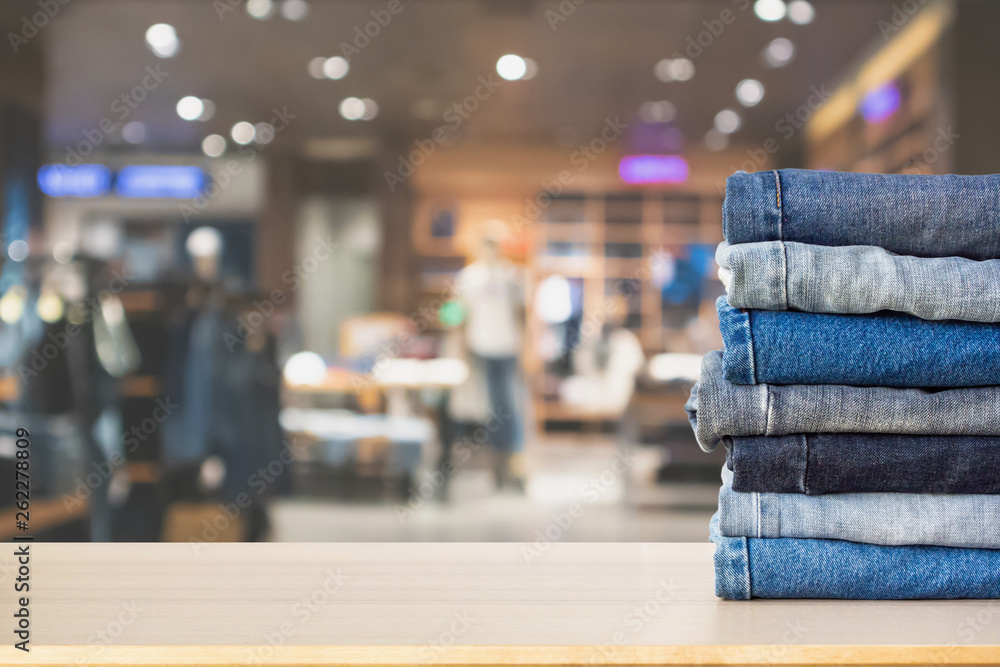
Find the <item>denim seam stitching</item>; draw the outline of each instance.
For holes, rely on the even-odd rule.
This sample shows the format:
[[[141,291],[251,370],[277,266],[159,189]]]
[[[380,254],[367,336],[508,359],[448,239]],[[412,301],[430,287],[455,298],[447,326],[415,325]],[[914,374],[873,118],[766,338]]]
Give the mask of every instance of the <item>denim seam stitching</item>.
[[[777,170],[773,170],[776,187],[776,196],[778,211],[778,234],[779,240],[784,241],[783,232],[783,216],[781,184],[779,172]]]
[[[789,310],[789,300],[788,295],[789,291],[788,286],[788,276],[789,278],[788,266],[787,247],[784,241],[779,241],[782,253],[781,259],[782,283],[781,281],[782,295],[782,305],[784,310]]]
[[[803,493],[808,494],[809,488],[808,481],[809,459],[809,453],[808,434],[802,434],[803,447],[804,453],[804,458],[802,474],[802,483]]]
[[[753,331],[751,311],[747,310],[746,314],[747,338],[747,345],[749,349],[749,360],[751,376],[752,380],[751,384],[756,384],[759,382],[756,372],[756,367],[753,336]]]
[[[741,545],[743,553],[743,558],[742,560],[745,565],[745,577],[744,581],[746,593],[746,599],[752,599],[752,591],[751,562],[749,552],[749,542],[748,538],[744,537],[741,540]]]
[[[765,435],[771,435],[771,413],[772,393],[770,384],[764,384],[765,392],[765,420],[764,431]]]

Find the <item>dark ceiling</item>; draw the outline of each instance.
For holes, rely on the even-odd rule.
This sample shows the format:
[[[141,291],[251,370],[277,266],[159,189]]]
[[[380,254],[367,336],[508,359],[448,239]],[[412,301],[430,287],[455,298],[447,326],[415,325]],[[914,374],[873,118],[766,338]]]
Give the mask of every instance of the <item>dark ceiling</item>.
[[[311,0],[308,18],[297,23],[276,17],[263,21],[252,19],[238,0],[72,0],[41,33],[46,52],[46,138],[54,152],[113,114],[111,103],[142,81],[146,67],[159,65],[168,75],[128,117],[148,125],[148,149],[195,152],[206,133],[227,133],[234,121],[265,121],[276,106],[296,115],[278,143],[292,149],[312,138],[366,136],[385,142],[426,136],[442,122],[442,109],[473,93],[480,77],[495,77],[495,62],[500,55],[513,52],[536,60],[540,71],[532,81],[505,82],[465,121],[462,132],[471,140],[553,142],[593,137],[608,116],[634,122],[642,101],[667,99],[677,106],[675,125],[688,146],[701,140],[719,109],[740,109],[745,123],[735,137],[750,143],[775,135],[775,122],[807,101],[813,87],[834,84],[842,72],[881,39],[877,20],[890,17],[892,1],[814,1],[817,16],[809,26],[757,20],[748,0],[589,0],[577,6],[570,0],[561,2],[576,9],[553,29],[547,12],[559,11],[560,3],[499,0],[401,0],[402,9],[362,51],[351,58],[351,71],[342,81],[316,80],[306,70],[311,57],[338,55],[341,42],[353,40],[355,27],[372,20],[371,12],[385,9],[390,0]],[[700,38],[709,45],[694,59],[696,74],[690,81],[662,83],[652,75],[655,62],[685,49],[689,40],[708,30],[706,20],[721,34]],[[143,44],[146,27],[161,21],[175,26],[183,47],[175,58],[158,59]],[[186,94],[209,98],[218,105],[214,118],[206,122],[184,122],[173,111],[177,100]],[[349,122],[338,116],[337,105],[346,96],[370,97],[379,103],[380,115],[371,122]],[[767,69],[758,55],[769,41],[780,36],[793,40],[798,56],[783,69]],[[763,103],[741,110],[734,97],[734,86],[743,78],[758,78],[767,89]],[[19,15],[13,6],[37,10],[37,3],[4,0],[6,20]],[[237,7],[220,18],[217,8],[228,3]],[[733,13],[729,25],[715,21],[726,11]]]

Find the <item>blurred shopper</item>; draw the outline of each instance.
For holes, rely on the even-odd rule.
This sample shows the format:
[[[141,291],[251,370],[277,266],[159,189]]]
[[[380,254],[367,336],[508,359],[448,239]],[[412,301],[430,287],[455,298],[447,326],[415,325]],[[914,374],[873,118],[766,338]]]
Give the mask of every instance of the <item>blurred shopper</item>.
[[[523,291],[517,267],[502,255],[499,236],[488,232],[482,239],[480,258],[460,271],[456,280],[456,287],[466,313],[464,324],[465,340],[471,363],[479,368],[485,377],[489,408],[487,427],[490,443],[494,450],[494,470],[498,488],[509,486],[523,491],[524,483],[520,452],[523,448],[522,415],[523,396],[520,379],[520,355],[525,317]]]

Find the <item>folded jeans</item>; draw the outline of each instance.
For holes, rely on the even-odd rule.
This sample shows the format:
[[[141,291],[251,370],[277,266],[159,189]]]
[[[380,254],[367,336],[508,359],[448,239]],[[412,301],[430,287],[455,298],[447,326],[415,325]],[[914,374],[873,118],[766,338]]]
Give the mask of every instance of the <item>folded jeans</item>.
[[[907,313],[926,320],[958,320],[978,322],[1000,322],[1000,260],[975,261],[960,257],[928,258],[898,255],[874,246],[852,246],[834,247],[780,241],[731,245],[724,242],[717,248],[716,259],[725,278],[729,304],[735,308],[766,310],[793,310],[818,313],[863,314],[885,310]]]
[[[862,315],[836,315],[786,311],[740,310],[731,307],[724,295],[716,303],[725,349],[725,378],[737,384],[828,384],[868,386],[941,388],[1000,385],[1000,324],[949,321],[930,321],[899,313],[885,313]]]
[[[934,599],[1000,599],[1000,550],[929,546],[885,546],[821,539],[724,537],[719,534],[717,513],[712,520],[709,536],[716,545],[714,560],[716,596],[734,600],[757,598],[787,599],[808,598],[871,600]]]
[[[819,433],[850,433],[936,435],[977,435],[1000,436],[1000,386],[950,389],[937,391],[881,387],[863,387],[840,385],[739,385],[726,381],[723,375],[723,352],[713,351],[705,355],[699,380],[694,387],[685,408],[699,444],[704,451],[712,451],[727,438],[736,436],[783,435]]]
[[[961,256],[977,260],[1000,259],[1000,175],[963,176],[951,175],[888,175],[786,169],[752,173],[738,171],[727,179],[723,215],[724,237],[731,244],[771,241],[789,241],[828,246],[870,245],[880,247],[894,253],[925,257]]]
[[[939,436],[851,433],[803,434],[781,436],[742,436],[729,438],[727,466],[733,471],[733,490],[741,492],[801,493],[809,495],[836,493],[870,492],[950,494],[1000,494],[1000,436]]]
[[[724,466],[719,501],[720,534],[727,537],[834,539],[888,546],[923,545],[994,549],[1000,549],[1000,496],[987,494],[846,493],[817,496],[778,493],[738,492],[732,489],[733,472]]]

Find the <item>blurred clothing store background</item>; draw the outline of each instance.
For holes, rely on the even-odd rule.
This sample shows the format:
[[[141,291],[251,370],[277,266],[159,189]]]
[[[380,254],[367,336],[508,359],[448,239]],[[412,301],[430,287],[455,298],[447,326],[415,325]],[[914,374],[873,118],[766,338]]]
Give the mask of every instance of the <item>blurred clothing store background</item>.
[[[5,0],[0,7],[0,262],[0,458],[4,537],[14,535],[18,428],[30,433],[31,530],[37,539],[121,541],[508,541],[704,541],[717,496],[724,447],[709,457],[700,452],[682,409],[705,353],[722,347],[713,303],[724,292],[715,258],[725,180],[730,173],[785,167],[897,173],[991,173],[1000,171],[999,3],[982,0],[213,0]]]

